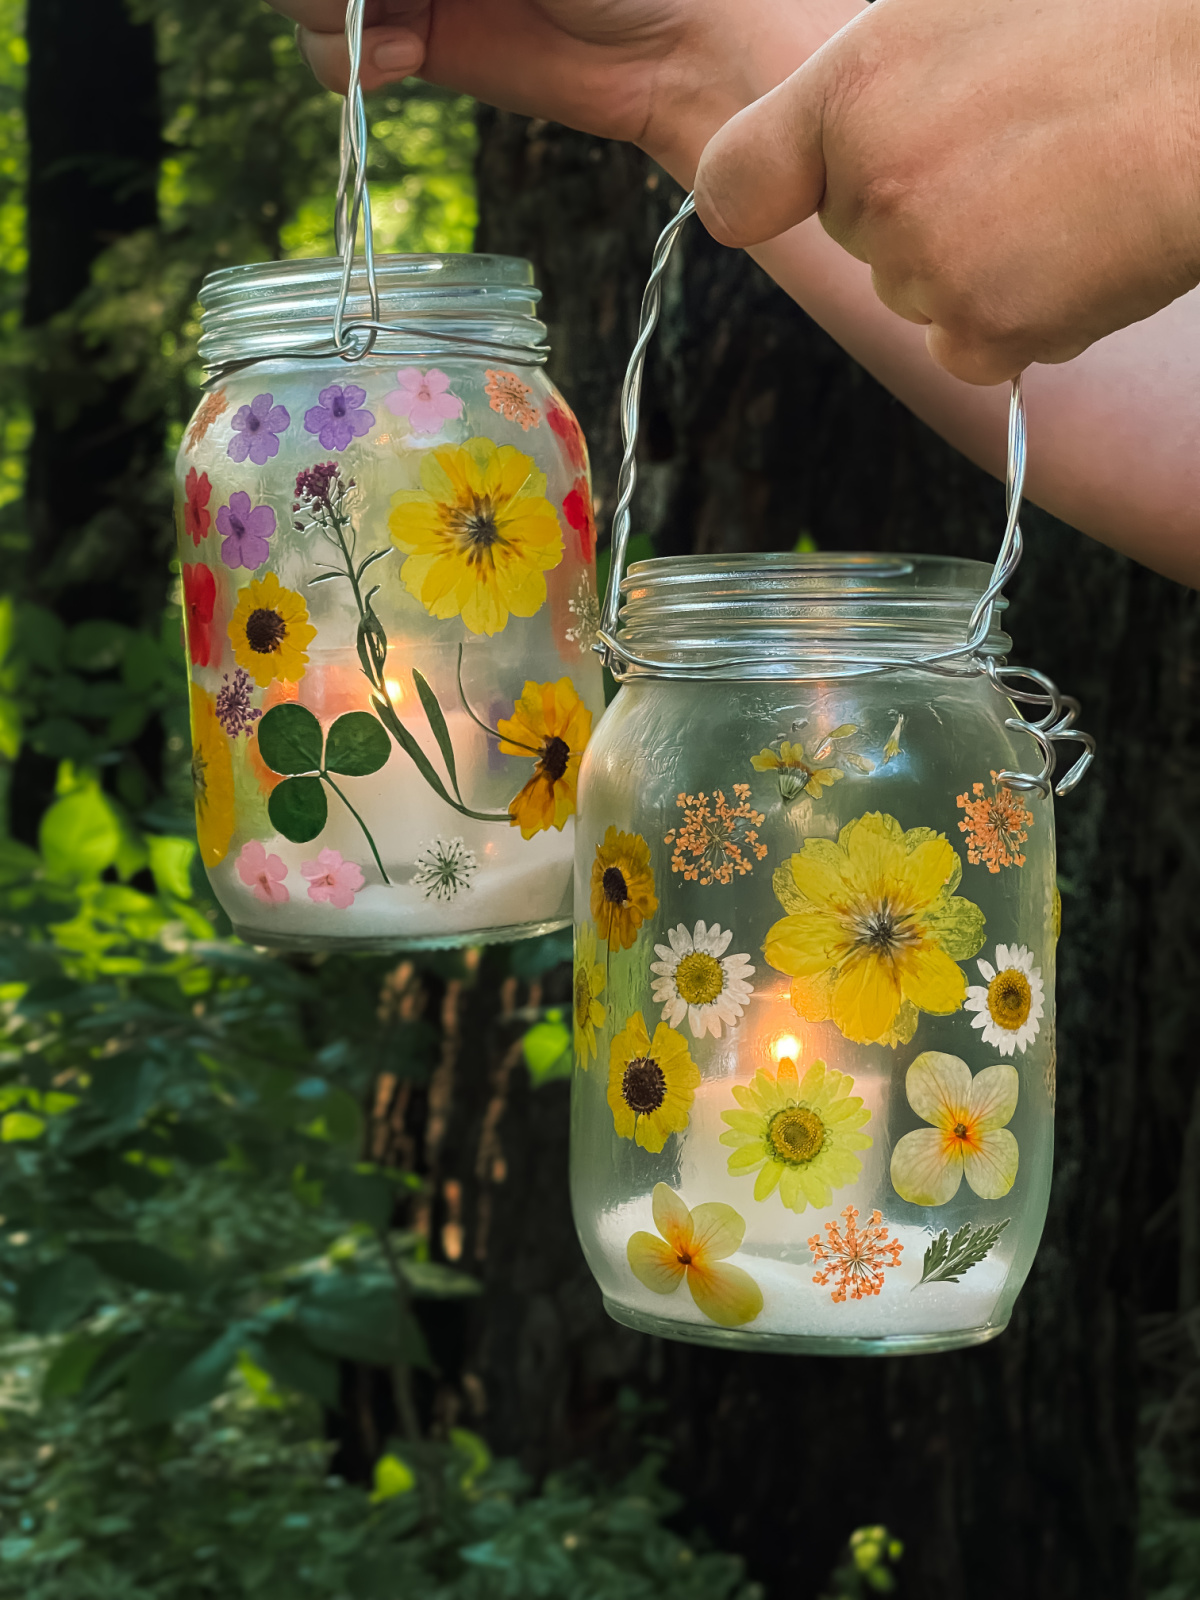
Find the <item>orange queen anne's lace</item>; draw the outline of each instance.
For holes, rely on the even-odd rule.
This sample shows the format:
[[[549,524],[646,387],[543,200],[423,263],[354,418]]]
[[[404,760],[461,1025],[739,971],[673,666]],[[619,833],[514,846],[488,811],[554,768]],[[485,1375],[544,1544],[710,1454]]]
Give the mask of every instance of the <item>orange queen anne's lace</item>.
[[[957,806],[965,811],[966,816],[958,825],[960,831],[967,835],[967,853],[970,864],[986,864],[990,873],[997,875],[1002,867],[1025,865],[1025,856],[1018,848],[1028,839],[1028,829],[1033,823],[1033,815],[1010,788],[1002,785],[996,787],[994,795],[985,795],[983,783],[977,782],[972,785],[973,800],[966,792],[957,797]],[[991,771],[991,781],[996,786],[997,772]]]
[[[857,1226],[858,1210],[849,1205],[842,1213],[846,1223],[844,1234],[836,1220],[825,1223],[828,1241],[822,1241],[819,1233],[810,1237],[808,1244],[815,1263],[829,1263],[812,1278],[815,1284],[825,1286],[832,1280],[836,1285],[830,1296],[835,1303],[878,1295],[883,1287],[885,1268],[899,1266],[903,1244],[897,1239],[888,1239],[880,1210],[874,1210],[866,1226],[860,1230]]]
[[[535,404],[531,403],[533,389],[524,383],[513,373],[488,369],[485,373],[485,388],[492,409],[511,421],[518,423],[525,432],[540,425],[540,414]]]
[[[730,804],[722,790],[714,790],[710,799],[703,791],[696,795],[678,794],[676,805],[686,813],[683,824],[664,835],[664,842],[674,846],[671,862],[672,871],[702,885],[731,882],[733,874],[744,875],[753,870],[754,860],[761,860],[767,855],[767,846],[759,842],[757,830],[765,816],[749,805],[750,787],[746,783],[733,784],[734,803]]]

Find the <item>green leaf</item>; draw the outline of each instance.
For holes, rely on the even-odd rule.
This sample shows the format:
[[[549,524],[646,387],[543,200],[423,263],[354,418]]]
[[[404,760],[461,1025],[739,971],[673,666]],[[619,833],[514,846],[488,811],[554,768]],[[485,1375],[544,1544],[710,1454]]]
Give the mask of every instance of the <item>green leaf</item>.
[[[9,1143],[36,1139],[43,1133],[46,1125],[43,1119],[28,1112],[12,1111],[0,1118],[0,1142]]]
[[[373,1505],[402,1494],[411,1492],[416,1484],[416,1476],[411,1467],[395,1454],[387,1453],[378,1459],[374,1468],[372,1493],[369,1498]]]
[[[165,1333],[144,1340],[126,1383],[126,1403],[131,1420],[137,1425],[148,1426],[167,1421],[210,1402],[223,1389],[225,1377],[245,1337],[244,1329],[236,1324],[213,1339],[210,1335]]]
[[[460,794],[457,776],[453,746],[445,719],[436,696],[423,675],[414,668],[412,676],[428,720],[440,750],[456,794]]]
[[[419,1261],[407,1256],[401,1263],[401,1270],[414,1296],[423,1299],[458,1299],[472,1297],[482,1292],[482,1286],[477,1279],[467,1274],[434,1262]]]
[[[391,754],[391,743],[387,733],[378,720],[367,711],[347,713],[337,718],[329,729],[325,754],[325,765],[328,770],[341,775],[360,776],[374,774],[385,765]]]
[[[419,744],[384,699],[378,696],[373,699],[373,703],[381,720],[404,750],[411,758],[425,780],[443,800],[461,814],[478,820],[490,822],[509,822],[508,813],[485,813],[472,810],[451,796]]]
[[[111,1336],[96,1337],[92,1335],[81,1334],[64,1342],[58,1349],[44,1375],[41,1392],[43,1400],[49,1401],[78,1395],[99,1358],[108,1350],[113,1342]]]
[[[336,1362],[328,1356],[317,1351],[299,1328],[287,1323],[278,1323],[262,1336],[247,1342],[256,1362],[266,1371],[277,1385],[311,1396],[327,1407],[336,1408],[339,1397],[339,1370]]]
[[[272,825],[291,842],[306,843],[319,835],[325,826],[328,814],[328,805],[320,778],[304,776],[287,778],[272,791],[268,803],[268,812]]]
[[[394,1284],[389,1279],[359,1277],[343,1272],[334,1272],[312,1281],[297,1313],[297,1323],[317,1348],[346,1359],[385,1367],[403,1359],[414,1365],[429,1366],[429,1358],[420,1330],[411,1317],[403,1312]]]
[[[119,1280],[141,1288],[163,1292],[182,1292],[196,1288],[199,1281],[198,1274],[184,1261],[154,1246],[135,1240],[116,1240],[112,1241],[91,1241],[79,1244],[75,1247],[89,1256],[102,1271]]]
[[[952,960],[961,961],[969,959],[977,954],[984,942],[985,917],[981,909],[972,902],[960,897],[942,896],[928,914],[926,921],[944,951]]]
[[[270,769],[280,774],[291,775],[315,772],[321,768],[323,742],[320,724],[311,711],[295,702],[288,702],[269,709],[258,723],[259,754]]]
[[[522,1052],[533,1083],[538,1086],[557,1078],[570,1078],[573,1065],[573,1046],[572,1035],[559,1014],[537,1023],[526,1032],[521,1041]]]
[[[789,860],[776,868],[772,876],[772,886],[777,899],[788,914],[796,914],[810,910],[811,904],[796,885]]]
[[[1009,1224],[1010,1218],[975,1228],[965,1223],[951,1238],[945,1229],[931,1242],[924,1255],[922,1276],[916,1288],[926,1283],[941,1282],[957,1283],[961,1275],[985,1258]]]
[[[56,800],[42,816],[39,831],[39,844],[47,869],[56,876],[82,882],[98,878],[116,859],[122,843],[122,830],[116,813],[97,785],[91,784]]]
[[[43,1335],[63,1331],[90,1309],[100,1290],[100,1275],[94,1263],[84,1255],[68,1253],[28,1274],[19,1284],[15,1305],[18,1326],[36,1334]]]
[[[327,1197],[340,1213],[349,1220],[362,1222],[377,1232],[381,1232],[389,1226],[395,1205],[396,1189],[392,1182],[381,1173],[363,1173],[342,1171],[330,1178],[325,1187]]]
[[[191,868],[197,845],[192,839],[160,835],[149,835],[146,839],[150,867],[158,893],[186,901],[192,897]]]

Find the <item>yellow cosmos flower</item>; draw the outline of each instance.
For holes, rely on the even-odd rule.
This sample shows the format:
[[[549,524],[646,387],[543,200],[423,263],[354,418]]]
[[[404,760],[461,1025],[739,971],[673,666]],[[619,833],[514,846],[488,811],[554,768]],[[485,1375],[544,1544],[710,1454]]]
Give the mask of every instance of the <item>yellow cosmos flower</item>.
[[[591,877],[591,910],[601,936],[613,950],[631,949],[643,921],[654,914],[658,905],[648,843],[641,835],[622,833],[609,825],[602,844],[597,846]]]
[[[913,1111],[932,1126],[906,1134],[896,1143],[891,1162],[892,1185],[903,1200],[930,1207],[945,1204],[956,1195],[964,1176],[974,1193],[984,1199],[1002,1199],[1012,1188],[1018,1169],[1018,1144],[1007,1128],[1017,1106],[1019,1079],[1016,1069],[1006,1063],[987,1067],[973,1077],[967,1064],[955,1056],[927,1051],[916,1058],[906,1075],[906,1092]]]
[[[266,687],[275,679],[297,682],[303,677],[308,663],[307,649],[318,631],[309,623],[306,605],[298,593],[282,587],[275,573],[269,572],[260,580],[253,580],[240,591],[236,608],[227,630],[237,663],[246,670],[259,687]]]
[[[589,1056],[593,1058],[597,1055],[595,1029],[604,1024],[605,1006],[599,999],[606,986],[606,973],[603,964],[597,962],[597,941],[594,927],[589,923],[578,928],[575,941],[573,987],[574,1045],[581,1066],[587,1068]]]
[[[235,826],[234,778],[229,741],[217,717],[214,698],[202,687],[194,682],[190,687],[192,747],[192,772],[198,842],[203,862],[207,867],[215,867],[225,858]]]
[[[641,1011],[632,1016],[610,1045],[610,1067],[607,1098],[613,1113],[617,1135],[634,1139],[639,1146],[654,1154],[662,1150],[670,1133],[686,1129],[700,1074],[683,1036],[665,1024],[658,1023],[651,1043]]]
[[[824,788],[829,787],[844,777],[843,771],[835,766],[820,767],[806,759],[803,744],[781,740],[778,752],[765,746],[757,756],[751,757],[751,766],[758,771],[776,771],[779,775],[781,797],[786,800],[794,799],[802,792],[815,799],[820,798]]]
[[[579,763],[591,732],[592,716],[567,676],[554,683],[540,684],[528,680],[510,718],[498,720],[497,731],[503,737],[498,749],[503,753],[536,758],[533,776],[508,807],[512,825],[520,827],[524,839],[552,827],[559,831],[575,812]]]
[[[976,905],[954,894],[963,873],[960,858],[945,837],[925,827],[904,831],[894,817],[872,812],[845,825],[837,839],[811,838],[772,879],[777,895],[789,914],[770,928],[763,948],[769,964],[797,979],[827,979],[829,1016],[846,1038],[858,1043],[884,1042],[900,1021],[905,1001],[919,1011],[945,1015],[960,1009],[966,994],[966,977],[957,963],[977,954],[983,943],[984,915]]]
[[[645,1232],[634,1233],[627,1243],[627,1259],[637,1279],[655,1294],[673,1294],[685,1280],[697,1308],[712,1321],[724,1326],[740,1326],[751,1321],[763,1310],[762,1292],[749,1273],[726,1262],[740,1247],[745,1233],[745,1220],[730,1206],[712,1201],[690,1209],[666,1184],[658,1183],[652,1196],[653,1220],[661,1238]]]
[[[754,1199],[764,1201],[778,1188],[783,1204],[800,1214],[809,1204],[822,1208],[832,1202],[832,1191],[858,1179],[863,1166],[855,1152],[871,1147],[872,1138],[859,1131],[871,1118],[860,1097],[852,1095],[853,1078],[814,1060],[800,1080],[795,1061],[783,1059],[775,1073],[761,1068],[749,1085],[735,1085],[732,1092],[742,1110],[722,1112],[722,1120],[730,1126],[719,1142],[734,1149],[727,1166],[731,1175],[744,1176],[757,1171]]]
[[[470,632],[492,635],[504,628],[510,615],[531,617],[547,599],[544,572],[558,566],[563,554],[563,538],[556,511],[545,496],[546,479],[528,455],[478,436],[460,445],[446,445],[423,456],[420,489],[393,494],[388,525],[394,545],[408,557],[400,571],[407,589],[432,616],[441,619],[460,616]]]

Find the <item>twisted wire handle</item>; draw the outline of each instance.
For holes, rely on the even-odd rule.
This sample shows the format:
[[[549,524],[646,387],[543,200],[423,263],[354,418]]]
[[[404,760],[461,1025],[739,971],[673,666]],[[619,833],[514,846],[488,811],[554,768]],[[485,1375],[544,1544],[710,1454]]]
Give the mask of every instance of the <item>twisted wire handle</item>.
[[[816,681],[918,667],[946,675],[986,674],[994,687],[1014,704],[1039,708],[1040,715],[1007,717],[1004,726],[1030,734],[1042,753],[1042,767],[1036,774],[1004,770],[996,778],[1010,788],[1064,796],[1076,787],[1094,758],[1095,739],[1073,725],[1080,709],[1079,702],[1061,693],[1050,678],[1035,670],[1008,664],[987,649],[994,605],[1022,559],[1024,543],[1019,520],[1027,463],[1027,429],[1020,375],[1011,382],[1006,470],[1006,527],[989,581],[972,612],[964,639],[948,649],[913,658],[808,652],[815,660],[829,663],[820,672],[798,675],[794,681]],[[611,534],[611,563],[596,650],[619,681],[630,666],[659,676],[717,674],[732,667],[756,665],[762,658],[752,655],[731,656],[687,668],[636,654],[617,638],[622,583],[631,527],[631,508],[637,482],[637,448],[645,357],[661,313],[662,281],[681,228],[695,210],[694,196],[689,193],[656,242],[640,312],[639,330],[622,385],[620,412],[623,449]],[[1083,746],[1071,766],[1055,786],[1052,782],[1057,760],[1055,744],[1064,742]]]

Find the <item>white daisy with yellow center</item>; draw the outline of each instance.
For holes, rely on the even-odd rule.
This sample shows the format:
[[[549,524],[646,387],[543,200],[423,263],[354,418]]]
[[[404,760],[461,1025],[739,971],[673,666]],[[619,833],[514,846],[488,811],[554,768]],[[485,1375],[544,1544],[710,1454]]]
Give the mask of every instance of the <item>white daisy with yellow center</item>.
[[[969,986],[963,1008],[973,1013],[972,1026],[982,1031],[982,1039],[1006,1056],[1010,1056],[1018,1049],[1023,1053],[1039,1032],[1044,1009],[1044,988],[1040,968],[1033,966],[1033,954],[1024,946],[997,945],[995,966],[980,957],[976,963],[986,985]]]
[[[745,953],[725,955],[734,934],[714,923],[710,929],[701,919],[690,934],[683,923],[668,932],[669,945],[654,945],[659,960],[651,964],[651,971],[657,975],[652,990],[653,1001],[662,1004],[662,1020],[677,1027],[686,1014],[693,1038],[702,1038],[707,1033],[721,1038],[723,1024],[733,1026],[741,1017],[754,989],[748,981],[755,971]]]

